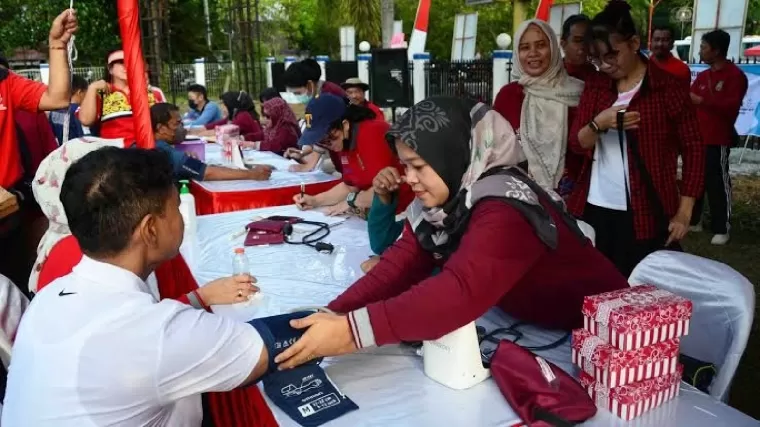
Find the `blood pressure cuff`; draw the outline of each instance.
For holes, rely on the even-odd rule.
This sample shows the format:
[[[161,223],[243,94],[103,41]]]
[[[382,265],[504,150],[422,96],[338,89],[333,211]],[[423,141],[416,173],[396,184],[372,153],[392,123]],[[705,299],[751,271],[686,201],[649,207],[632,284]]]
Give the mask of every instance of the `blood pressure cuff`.
[[[301,311],[252,320],[248,323],[258,331],[269,353],[269,368],[262,380],[266,396],[292,419],[304,427],[316,427],[359,408],[356,404],[340,392],[319,365],[322,359],[316,359],[294,369],[278,371],[274,359],[299,339],[306,330],[291,328],[289,321],[303,318],[315,313],[313,311]]]
[[[357,405],[340,391],[321,367],[315,364],[306,364],[293,369],[275,372],[268,375],[263,379],[264,391],[271,401],[291,418],[303,427],[316,427],[340,417],[347,413],[358,409]]]
[[[277,366],[274,360],[279,354],[283,352],[297,341],[307,329],[296,329],[290,326],[290,321],[307,317],[315,313],[315,311],[300,311],[296,312],[256,319],[247,322],[258,331],[269,354],[269,365],[267,375],[277,371]],[[310,364],[318,365],[322,360],[321,358],[307,362]]]

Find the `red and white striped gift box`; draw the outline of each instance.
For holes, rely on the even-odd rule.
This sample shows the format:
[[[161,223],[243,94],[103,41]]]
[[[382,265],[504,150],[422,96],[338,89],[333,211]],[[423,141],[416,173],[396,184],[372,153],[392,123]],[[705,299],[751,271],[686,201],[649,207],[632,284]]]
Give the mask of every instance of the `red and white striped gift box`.
[[[643,285],[597,295],[585,297],[582,309],[584,317],[584,329],[622,350],[633,350],[682,336],[688,334],[693,307],[692,302],[687,299],[649,285]]]
[[[611,388],[652,378],[674,373],[677,367],[680,342],[677,338],[634,350],[624,351],[612,346],[600,338],[583,329],[577,329],[572,332],[572,362],[597,381]]]
[[[612,388],[596,382],[594,378],[582,372],[579,379],[581,383],[599,408],[603,408],[624,420],[629,421],[649,411],[678,396],[683,368],[679,363],[675,372],[672,374]]]

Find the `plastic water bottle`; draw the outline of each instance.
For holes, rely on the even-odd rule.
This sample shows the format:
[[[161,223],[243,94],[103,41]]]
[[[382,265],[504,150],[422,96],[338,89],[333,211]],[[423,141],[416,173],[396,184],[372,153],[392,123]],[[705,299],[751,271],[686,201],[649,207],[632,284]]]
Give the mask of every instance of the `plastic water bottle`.
[[[232,268],[234,276],[245,274],[250,275],[250,268],[246,254],[244,248],[236,248],[234,251],[233,263]]]
[[[188,185],[190,183],[186,180],[180,181],[181,185],[180,194],[180,204],[179,209],[184,221],[185,233],[186,238],[194,238],[197,230],[196,206],[194,197],[190,192]]]
[[[245,274],[250,275],[250,268],[249,264],[248,259],[243,248],[236,248],[234,252],[233,263],[232,268],[234,276]],[[249,305],[255,301],[261,300],[263,297],[260,291],[256,293],[248,296],[247,304]]]

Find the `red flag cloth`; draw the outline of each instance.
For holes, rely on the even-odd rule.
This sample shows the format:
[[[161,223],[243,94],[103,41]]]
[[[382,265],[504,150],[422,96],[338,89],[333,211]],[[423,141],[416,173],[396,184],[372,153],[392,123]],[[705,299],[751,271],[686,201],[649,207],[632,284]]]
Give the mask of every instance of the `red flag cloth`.
[[[124,64],[126,68],[132,114],[135,125],[135,134],[138,147],[143,148],[155,148],[155,143],[151,123],[145,66],[141,43],[140,20],[138,0],[118,0],[117,7],[118,18],[124,53]]]
[[[431,6],[431,0],[420,0],[418,7],[416,16],[415,20],[414,29],[424,32],[427,32],[428,30],[429,15]]]
[[[550,11],[553,4],[553,0],[540,0],[539,4],[537,8],[535,18],[548,22],[550,17]]]

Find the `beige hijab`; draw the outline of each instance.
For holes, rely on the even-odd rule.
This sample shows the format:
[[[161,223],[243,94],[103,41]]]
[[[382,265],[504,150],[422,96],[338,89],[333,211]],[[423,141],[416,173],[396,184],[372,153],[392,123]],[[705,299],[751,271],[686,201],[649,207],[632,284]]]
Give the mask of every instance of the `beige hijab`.
[[[97,138],[86,137],[71,140],[48,155],[41,163],[34,178],[32,189],[36,200],[40,206],[43,213],[49,220],[49,225],[38,246],[37,257],[29,279],[29,291],[36,293],[39,279],[39,274],[53,247],[60,241],[71,234],[64,209],[60,199],[61,184],[69,167],[75,162],[91,152],[107,146],[123,147],[123,139],[110,140]]]
[[[520,126],[520,142],[528,160],[530,176],[541,186],[548,189],[556,189],[563,174],[569,125],[568,120],[568,108],[577,106],[584,87],[583,82],[568,75],[564,67],[558,38],[547,22],[540,20],[533,19],[522,22],[516,33],[515,39],[518,46],[526,30],[532,25],[538,27],[548,38],[551,49],[550,66],[543,75],[534,77],[526,74],[517,54],[513,72],[519,83],[524,88],[525,98],[522,106]]]

